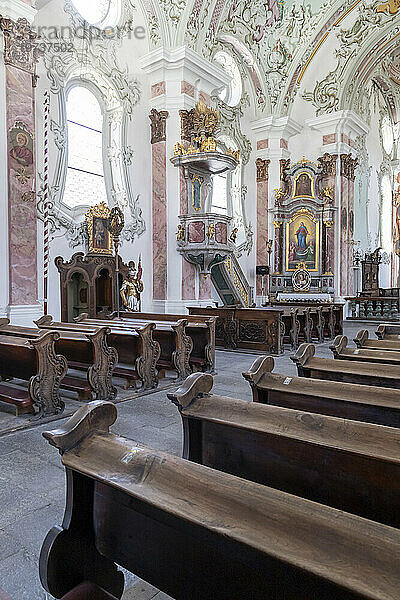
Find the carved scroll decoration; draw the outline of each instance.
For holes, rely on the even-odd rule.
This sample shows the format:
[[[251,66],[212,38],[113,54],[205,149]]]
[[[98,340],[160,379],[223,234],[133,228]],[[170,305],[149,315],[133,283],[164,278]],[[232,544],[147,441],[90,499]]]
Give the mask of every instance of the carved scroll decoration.
[[[176,349],[173,353],[173,362],[178,374],[178,379],[184,379],[190,375],[192,371],[190,364],[190,358],[193,348],[193,341],[191,337],[186,334],[187,320],[182,319],[176,324],[170,325],[175,332],[176,336]]]
[[[118,354],[116,349],[108,345],[107,340],[107,336],[112,332],[110,328],[103,327],[93,334],[87,334],[86,336],[91,343],[93,348],[93,364],[88,371],[88,381],[96,395],[96,400],[103,401],[114,401],[117,395],[117,388],[113,385],[112,378],[113,372],[118,360]]]
[[[59,391],[60,383],[66,374],[68,367],[67,359],[61,355],[57,355],[55,351],[55,343],[60,337],[59,332],[46,332],[46,333],[38,339],[30,340],[31,345],[36,349],[38,360],[38,374],[32,377],[29,383],[29,391],[33,400],[39,409],[39,416],[43,417],[61,413],[64,409],[65,405],[60,396]]]
[[[135,364],[137,372],[142,383],[142,387],[144,390],[149,389],[155,389],[158,385],[158,376],[156,366],[159,360],[161,353],[161,348],[159,343],[153,339],[153,332],[156,328],[155,323],[150,323],[145,326],[136,330],[141,339],[142,345],[142,354],[136,359]]]

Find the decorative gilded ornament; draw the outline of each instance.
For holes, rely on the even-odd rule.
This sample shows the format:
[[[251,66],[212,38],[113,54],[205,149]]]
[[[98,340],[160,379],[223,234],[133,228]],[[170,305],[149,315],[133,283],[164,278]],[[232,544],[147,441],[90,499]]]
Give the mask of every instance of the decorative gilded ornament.
[[[281,188],[277,188],[279,189],[274,189],[275,196],[276,200],[278,200],[282,198],[286,195],[285,190]]]
[[[184,241],[185,237],[185,231],[183,226],[179,224],[178,227],[176,235],[176,238],[178,242],[180,241]]]

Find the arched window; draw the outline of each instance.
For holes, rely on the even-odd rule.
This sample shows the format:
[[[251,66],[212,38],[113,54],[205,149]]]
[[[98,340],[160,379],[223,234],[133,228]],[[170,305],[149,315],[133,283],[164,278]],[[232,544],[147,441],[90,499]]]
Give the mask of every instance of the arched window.
[[[393,128],[389,118],[386,114],[382,119],[381,126],[382,142],[384,150],[385,150],[386,154],[391,155],[394,143],[394,137]]]
[[[87,23],[102,29],[109,27],[114,27],[119,23],[121,8],[121,0],[71,0],[76,10]]]
[[[97,99],[90,90],[82,86],[75,86],[69,91],[66,104],[68,137],[68,155],[67,172],[63,202],[71,208],[81,205],[94,205],[103,201],[107,204],[107,196],[104,177],[103,152],[103,117],[101,108]]]
[[[221,214],[227,214],[227,172],[222,174],[216,175],[213,176],[213,182],[212,201],[211,212]]]
[[[390,253],[392,249],[392,187],[389,175],[385,174],[382,179],[381,184],[382,207],[381,220],[381,246],[385,251]]]
[[[214,56],[214,60],[219,63],[231,78],[231,82],[220,92],[219,96],[221,100],[230,106],[236,106],[240,101],[242,94],[242,81],[239,69],[233,58],[227,53],[223,51],[218,51]]]

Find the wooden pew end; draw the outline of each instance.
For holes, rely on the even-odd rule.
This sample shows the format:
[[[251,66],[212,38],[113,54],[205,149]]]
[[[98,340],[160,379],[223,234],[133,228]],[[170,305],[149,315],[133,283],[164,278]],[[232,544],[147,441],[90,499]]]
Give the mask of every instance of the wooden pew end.
[[[76,317],[74,318],[74,322],[78,323],[87,319],[89,319],[89,314],[87,313],[81,313]]]
[[[335,358],[339,357],[343,350],[347,347],[348,341],[348,340],[347,336],[341,335],[337,335],[339,336],[336,336],[333,342],[329,347],[332,352],[333,353]]]
[[[290,357],[293,362],[298,365],[303,365],[311,358],[315,355],[315,345],[308,343],[302,343],[299,347],[295,354]]]
[[[93,401],[78,409],[62,428],[43,432],[43,436],[50,444],[59,449],[61,454],[73,448],[89,435],[98,432],[108,433],[110,425],[113,425],[117,418],[117,410],[114,404],[109,402]]]
[[[207,373],[194,373],[189,376],[175,392],[167,394],[168,398],[181,410],[187,408],[196,398],[205,396],[210,392],[213,386],[213,377]]]
[[[385,329],[385,325],[381,324],[379,324],[377,329],[375,333],[378,339],[382,340],[384,339]]]
[[[50,325],[53,321],[54,320],[52,316],[50,315],[44,315],[39,319],[35,321],[34,319],[33,323],[39,328],[44,327]]]
[[[353,340],[358,348],[362,348],[365,344],[366,342],[369,338],[369,334],[368,330],[364,329],[363,330],[359,330],[356,336]]]
[[[7,318],[1,318],[0,321],[0,327],[6,326],[10,324],[10,320]]]
[[[274,368],[274,358],[271,356],[259,356],[253,363],[250,368],[248,372],[243,372],[242,375],[249,383],[257,385],[260,381],[262,377],[265,373],[271,373]]]

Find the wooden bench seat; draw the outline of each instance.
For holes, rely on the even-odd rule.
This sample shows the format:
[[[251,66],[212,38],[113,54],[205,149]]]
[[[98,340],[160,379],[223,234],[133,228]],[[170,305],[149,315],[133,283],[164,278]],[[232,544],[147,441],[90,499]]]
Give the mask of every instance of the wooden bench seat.
[[[248,371],[243,373],[243,377],[250,383],[254,402],[278,406],[320,414],[400,428],[400,390],[318,379],[288,376],[272,372],[274,368],[274,361],[273,357],[264,356],[257,359]]]
[[[310,377],[314,379],[321,379],[353,383],[398,389],[400,389],[400,370],[396,365],[384,364],[379,364],[368,362],[321,358],[315,357],[315,346],[312,344],[302,344],[299,348],[295,355],[290,357],[297,366],[299,377]]]
[[[78,396],[78,400],[83,402],[87,401],[92,400],[92,389],[89,383],[85,380],[76,376],[66,374],[62,382],[62,388],[69,391],[76,393]]]
[[[186,333],[187,320],[183,319],[176,322],[156,322],[153,337],[159,344],[161,349],[161,353],[157,363],[158,369],[175,371],[179,380],[187,377],[191,372],[190,361],[190,357],[193,347],[193,343],[191,338]],[[108,321],[107,322],[113,332],[135,332],[138,327],[144,327],[148,322],[144,320],[137,319],[133,320],[116,318]],[[98,319],[89,319],[86,313],[82,313],[75,321],[75,322],[84,326],[93,326],[98,327],[104,324],[104,320]]]
[[[382,339],[395,341],[400,340],[400,325],[384,324],[380,324],[376,331],[376,335],[378,339],[383,340]]]
[[[37,409],[40,417],[48,416],[60,413],[64,410],[64,403],[61,399],[59,391],[61,383],[67,371],[67,361],[65,357],[56,353],[56,346],[59,336],[56,332],[45,332],[32,339],[3,334],[0,327],[0,379],[5,380],[14,378],[29,382],[28,388],[31,401]],[[5,390],[3,401],[15,405],[16,399],[13,395],[9,396]]]
[[[193,367],[197,367],[200,365],[202,370],[206,372],[215,373],[215,341],[216,317],[205,316],[162,313],[155,313],[133,312],[123,311],[118,318],[117,313],[113,313],[107,317],[113,323],[119,322],[133,326],[141,323],[152,322],[159,326],[162,324],[170,326],[176,325],[180,322],[185,321],[184,333],[191,338],[193,344],[189,359],[189,364]],[[75,320],[80,322],[88,320],[87,316],[84,313]]]
[[[19,416],[23,414],[35,414],[34,404],[31,397],[29,391],[21,388],[17,388],[6,383],[2,382],[0,385],[0,401],[9,404],[14,405],[16,409],[16,416]]]
[[[323,415],[317,415],[280,407],[263,405],[210,394],[214,378],[204,374],[194,374],[188,378],[176,392],[168,393],[168,397],[178,406],[183,420],[184,442],[184,457],[196,462],[327,505],[394,527],[400,528],[400,512],[397,507],[400,496],[400,430]]]
[[[96,399],[100,400],[113,401],[118,393],[112,382],[112,372],[117,359],[117,351],[108,345],[109,327],[97,327],[93,332],[63,331],[58,332],[58,337],[54,348],[67,359],[69,369],[81,370],[86,373],[86,381],[68,373],[70,382],[68,385],[65,379],[61,382],[61,387],[77,393],[79,400]],[[10,325],[9,319],[0,319],[0,335],[19,337],[23,339],[40,338],[43,334],[44,328],[25,327]],[[43,319],[47,323],[47,316]]]
[[[126,381],[126,385],[136,384],[137,380],[141,383],[142,389],[153,389],[158,386],[158,375],[156,366],[161,354],[160,344],[153,337],[153,333],[156,326],[154,323],[149,323],[145,326],[130,330],[113,329],[107,320],[108,340],[109,345],[116,350],[116,363],[125,365],[136,374],[135,378],[131,377]],[[99,328],[94,325],[86,325],[82,323],[63,323],[55,321],[50,315],[42,318],[35,322],[40,329],[47,329],[54,330],[58,332],[71,332],[89,335],[93,335]],[[108,375],[112,376],[112,372]]]
[[[43,434],[60,451],[67,474],[67,506],[63,525],[52,529],[45,538],[40,557],[40,576],[44,589],[59,599],[81,582],[89,580],[120,599],[123,591],[123,576],[117,565],[129,570],[177,600],[293,600],[397,600],[400,587],[400,531],[393,528],[155,450],[109,433],[109,427],[116,421],[116,406],[97,402],[83,406],[61,429]]]
[[[400,366],[400,352],[368,348],[348,348],[348,336],[337,336],[330,348],[335,359],[349,360],[361,362],[364,361],[376,364],[389,364],[393,366]]]
[[[356,336],[353,340],[358,348],[369,349],[385,350],[389,351],[400,352],[400,339],[393,340],[385,338],[383,339],[370,339],[368,330],[360,330]]]

